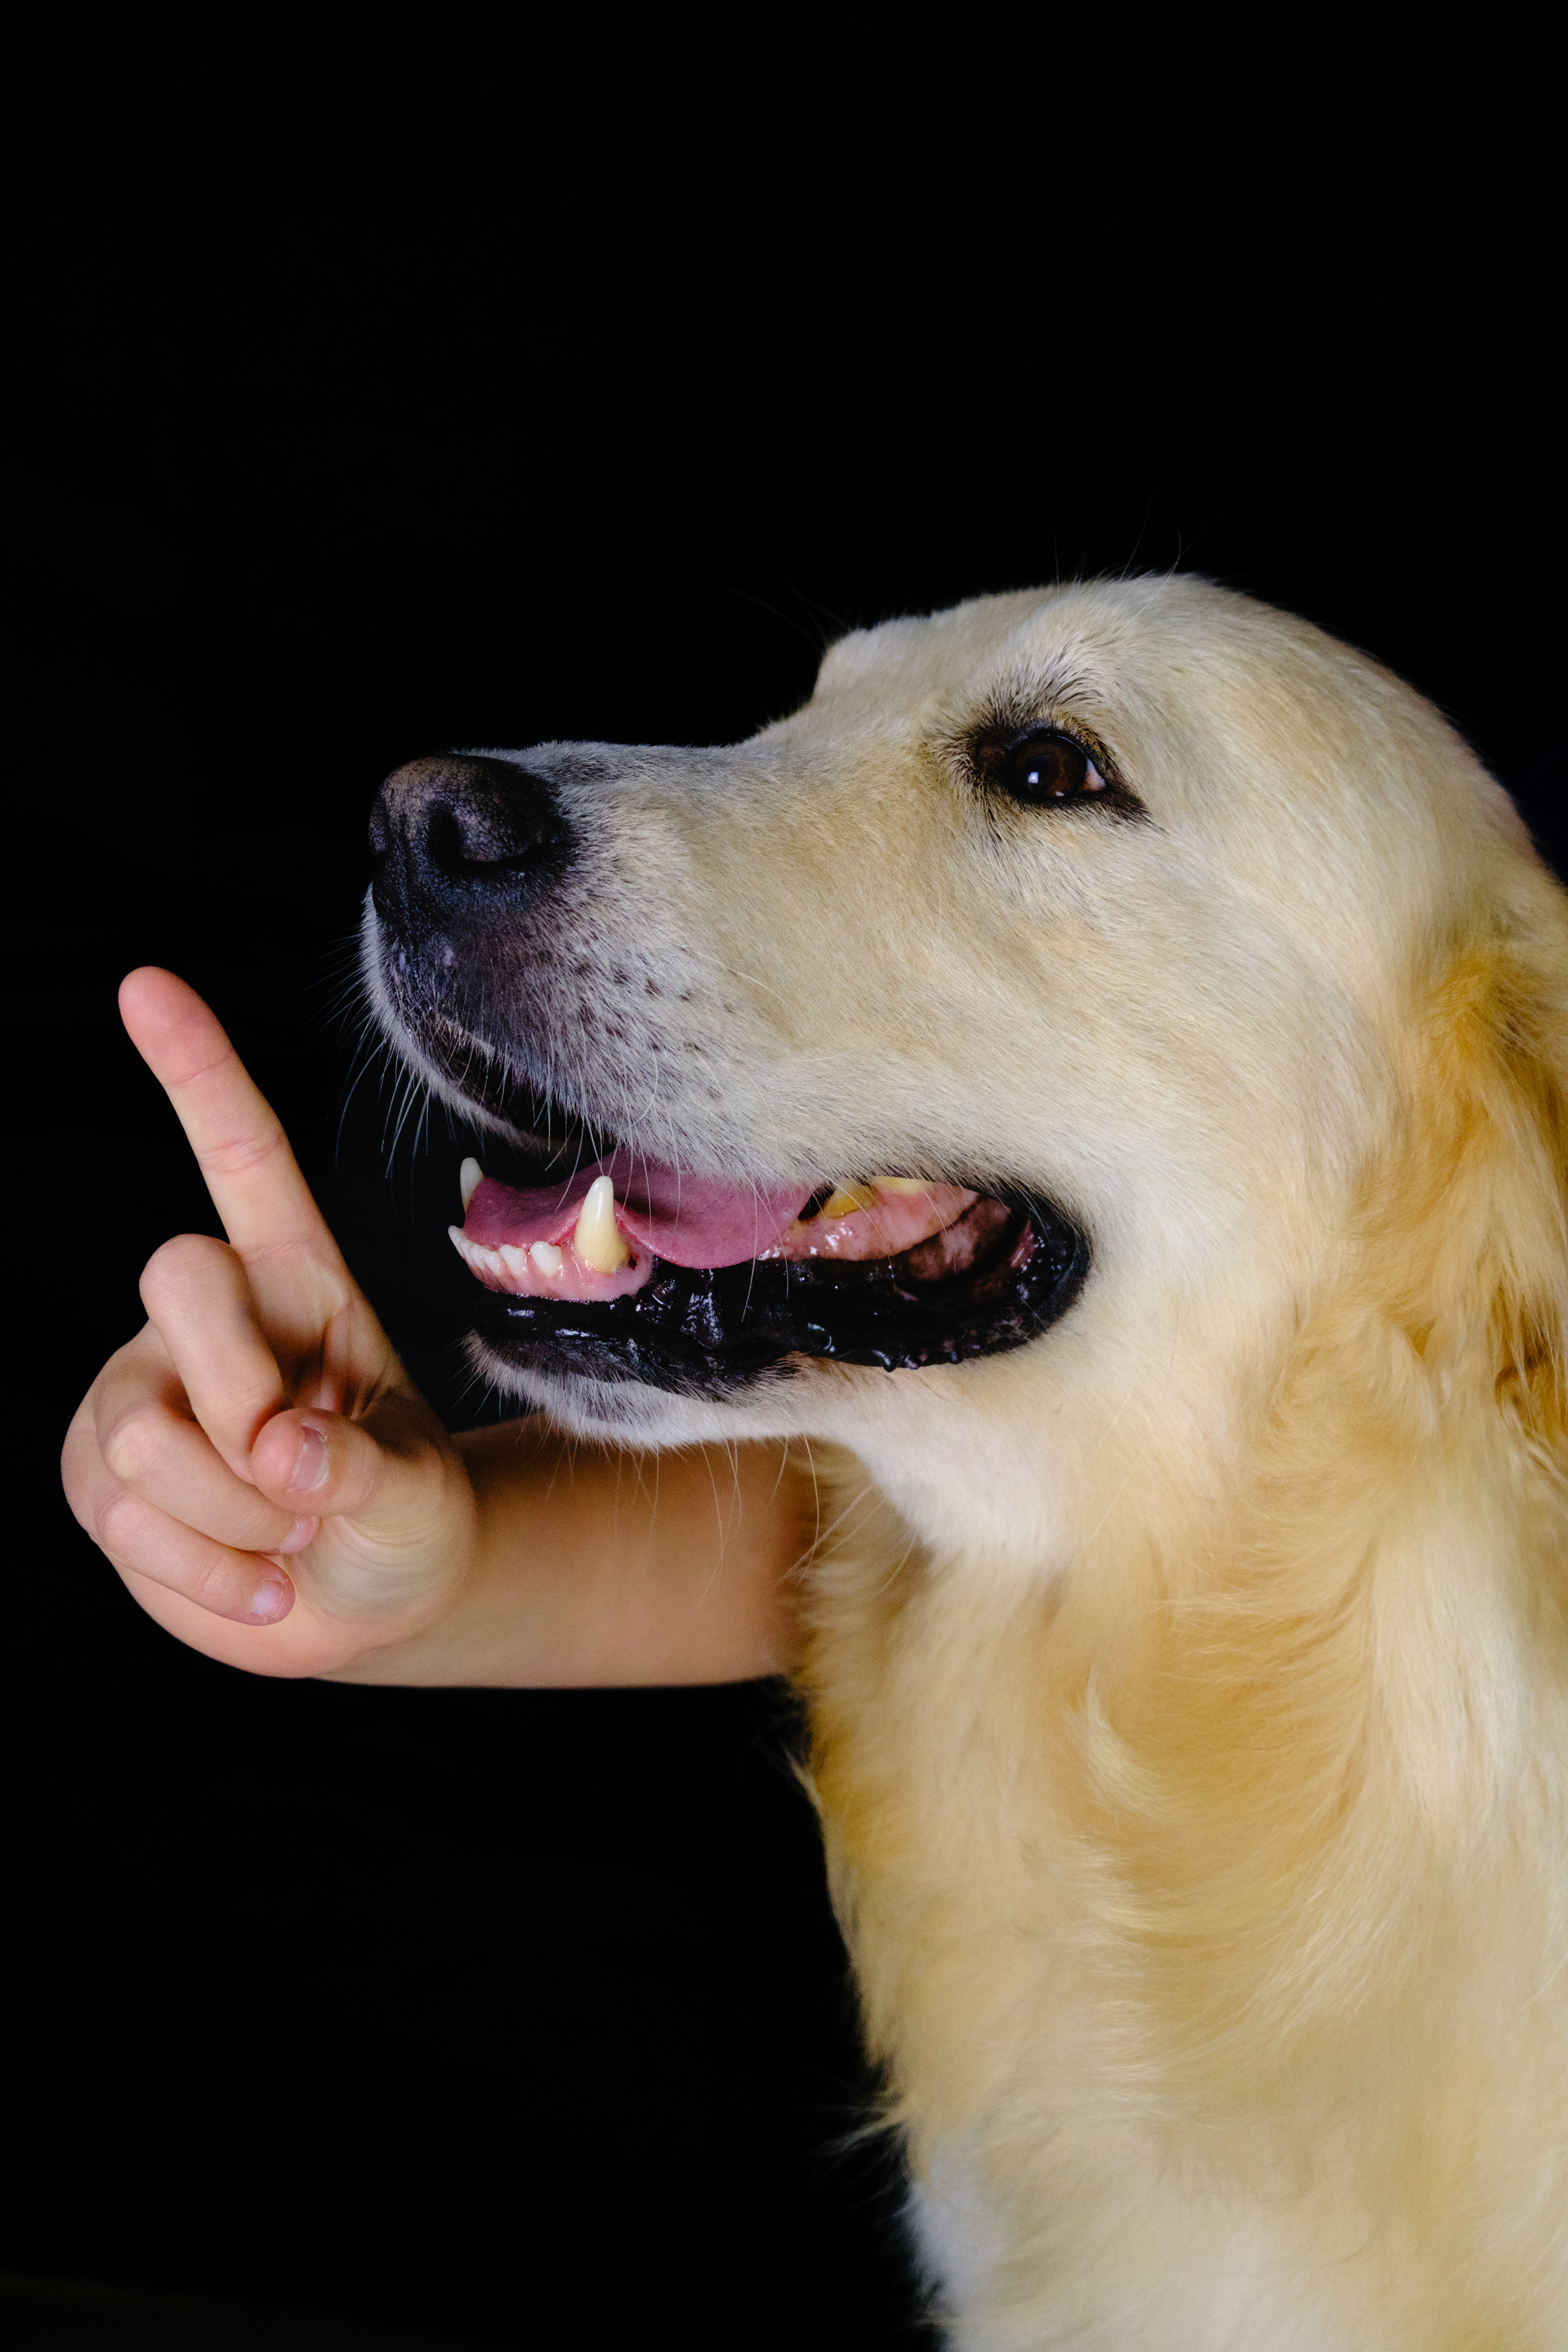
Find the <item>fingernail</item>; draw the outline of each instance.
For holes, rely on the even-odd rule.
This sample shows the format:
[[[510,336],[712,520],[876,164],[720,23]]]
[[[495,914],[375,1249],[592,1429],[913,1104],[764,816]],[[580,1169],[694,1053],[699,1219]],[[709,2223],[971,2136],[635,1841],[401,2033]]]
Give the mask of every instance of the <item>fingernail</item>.
[[[323,1433],[313,1424],[307,1423],[301,1425],[300,1446],[288,1490],[299,1494],[310,1494],[325,1482],[329,1469],[328,1449]]]
[[[313,1540],[321,1526],[320,1517],[298,1517],[289,1535],[280,1543],[273,1548],[279,1554],[289,1555],[300,1551]]]
[[[249,1622],[265,1624],[276,1622],[288,1613],[293,1603],[294,1589],[287,1575],[279,1572],[264,1578],[255,1591],[247,1616]]]

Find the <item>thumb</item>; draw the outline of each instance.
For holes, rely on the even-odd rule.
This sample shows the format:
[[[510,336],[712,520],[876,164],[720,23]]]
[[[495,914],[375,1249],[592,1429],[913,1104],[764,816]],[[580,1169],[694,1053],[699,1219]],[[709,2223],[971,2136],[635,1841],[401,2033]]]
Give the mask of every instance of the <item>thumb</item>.
[[[258,1489],[298,1517],[320,1520],[322,1533],[341,1552],[345,1538],[355,1556],[390,1567],[428,1552],[432,1567],[444,1567],[466,1537],[474,1507],[470,1483],[460,1456],[429,1407],[410,1387],[386,1391],[361,1418],[318,1407],[293,1408],[274,1415],[260,1431],[251,1451],[249,1469]]]

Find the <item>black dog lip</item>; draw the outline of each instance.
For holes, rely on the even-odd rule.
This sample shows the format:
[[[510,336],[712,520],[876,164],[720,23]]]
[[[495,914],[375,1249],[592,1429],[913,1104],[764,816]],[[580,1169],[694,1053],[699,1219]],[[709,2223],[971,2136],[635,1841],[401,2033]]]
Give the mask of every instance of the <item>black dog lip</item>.
[[[1088,1276],[1090,1254],[1087,1235],[1052,1207],[1029,1195],[992,1193],[974,1204],[995,1219],[992,1243],[967,1270],[944,1281],[922,1281],[916,1265],[923,1243],[897,1257],[860,1261],[761,1259],[717,1269],[683,1269],[660,1259],[647,1286],[617,1300],[584,1304],[482,1290],[476,1329],[494,1355],[515,1367],[581,1373],[599,1381],[635,1382],[714,1400],[798,1368],[790,1359],[816,1358],[893,1371],[962,1361],[1028,1343],[1068,1311]]]

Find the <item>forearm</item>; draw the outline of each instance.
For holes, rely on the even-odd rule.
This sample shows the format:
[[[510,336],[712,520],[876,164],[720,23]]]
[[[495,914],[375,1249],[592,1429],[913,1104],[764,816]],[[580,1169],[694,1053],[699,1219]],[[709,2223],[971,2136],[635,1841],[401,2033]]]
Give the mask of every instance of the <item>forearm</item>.
[[[799,1569],[811,1539],[808,1493],[782,1444],[640,1454],[570,1440],[537,1419],[468,1433],[458,1441],[478,1494],[479,1517],[470,1562],[441,1616],[418,1632],[333,1669],[331,1679],[411,1685],[455,1684],[544,1687],[717,1683],[787,1670],[798,1646]]]

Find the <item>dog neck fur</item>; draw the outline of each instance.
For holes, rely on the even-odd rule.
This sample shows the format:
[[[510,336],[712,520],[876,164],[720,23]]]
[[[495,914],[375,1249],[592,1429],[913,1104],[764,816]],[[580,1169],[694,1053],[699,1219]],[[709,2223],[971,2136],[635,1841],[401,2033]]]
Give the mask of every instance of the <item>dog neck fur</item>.
[[[1305,1255],[1284,1314],[1215,1346],[1173,1315],[1162,1386],[1130,1381],[1123,1412],[1074,1416],[1071,1344],[1043,1444],[1058,1493],[1031,1572],[1016,1543],[996,1559],[983,1516],[960,1531],[921,1478],[869,1443],[826,1472],[816,1637],[803,1679],[812,1704],[814,1778],[873,2040],[921,2178],[928,2238],[962,2294],[963,2346],[1413,2346],[1546,2349],[1563,2306],[1539,2249],[1562,2242],[1564,1987],[1561,1967],[1568,1675],[1568,956],[1557,896],[1520,867],[1505,930],[1434,938],[1392,1024],[1389,1118],[1336,1223]],[[1106,2231],[1122,2235],[1108,2305]]]

